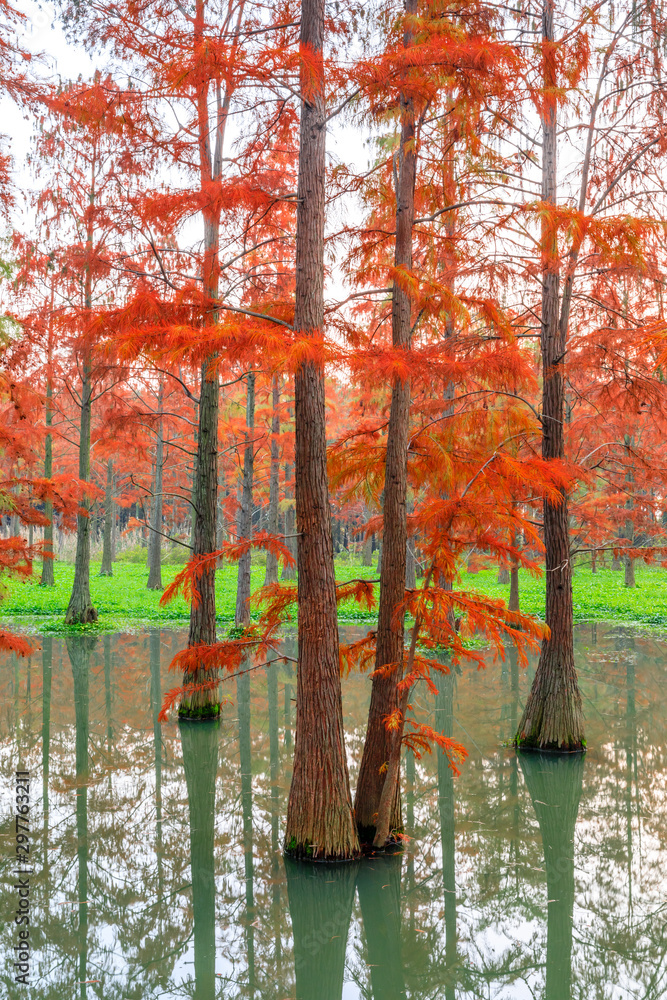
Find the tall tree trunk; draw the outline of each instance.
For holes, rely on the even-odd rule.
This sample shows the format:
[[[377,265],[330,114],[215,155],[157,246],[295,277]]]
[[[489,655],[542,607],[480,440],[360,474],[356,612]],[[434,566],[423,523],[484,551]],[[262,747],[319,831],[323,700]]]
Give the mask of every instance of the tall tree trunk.
[[[274,535],[278,535],[279,525],[279,448],[277,437],[280,432],[279,407],[280,401],[280,389],[278,377],[274,376],[272,386],[272,402],[273,406],[272,419],[272,428],[269,497],[268,526],[267,531]],[[278,583],[278,563],[277,556],[273,553],[267,551],[266,562],[265,585]]]
[[[252,371],[247,377],[246,428],[241,502],[239,520],[239,539],[251,539],[252,533],[254,462],[255,388],[256,375]],[[237,593],[235,615],[235,624],[240,627],[250,623],[251,571],[251,550],[249,549],[240,558],[238,564]]]
[[[193,560],[215,553],[218,476],[218,437],[219,383],[217,355],[211,354],[203,361],[201,371],[192,512],[194,517],[192,548]],[[224,135],[230,95],[227,89],[223,102],[218,101],[217,123],[213,131],[214,145],[212,149],[209,110],[209,79],[205,74],[201,76],[196,98],[199,164],[201,188],[203,192],[221,178]],[[204,233],[204,251],[201,270],[203,292],[205,299],[201,321],[203,327],[213,326],[218,322],[219,246],[220,209],[211,205],[207,197],[208,207],[203,211]],[[191,603],[188,648],[212,644],[216,641],[215,561],[209,558],[197,574],[196,585],[199,598]],[[206,669],[202,662],[192,672],[184,673],[183,684],[206,685],[184,695],[179,708],[179,718],[206,719],[218,717],[220,710],[217,668]],[[193,54],[200,53],[205,45],[204,14],[204,0],[195,0],[193,19]]]
[[[519,747],[569,751],[582,749],[584,745],[583,714],[574,661],[572,579],[569,535],[567,494],[562,490],[560,502],[543,501],[544,542],[546,553],[546,621],[551,633],[543,641],[537,670],[518,729],[516,741]],[[564,394],[563,361],[566,352],[567,332],[567,303],[559,319],[559,284],[556,221],[545,218],[543,222],[543,254],[541,340],[543,382],[542,405],[542,455],[547,461],[564,458]],[[554,39],[554,0],[545,0],[542,21],[544,64],[544,109],[542,123],[542,201],[556,207],[557,147],[555,46]]]
[[[192,473],[192,482],[190,512],[190,547],[194,553],[195,537],[196,513],[197,465],[197,456],[195,451],[195,456],[193,460]],[[195,450],[198,447],[198,429],[200,409],[200,402],[194,403],[197,426],[194,430],[194,438]]]
[[[97,612],[92,603],[90,592],[90,529],[91,525],[89,496],[83,495],[77,519],[77,532],[74,579],[72,591],[65,619],[66,624],[86,624],[97,620]],[[91,415],[92,405],[92,392],[90,358],[84,357],[82,369],[79,453],[79,479],[87,484],[90,479]]]
[[[99,576],[113,576],[112,553],[112,536],[113,520],[115,512],[113,501],[113,460],[109,458],[107,464],[107,473],[105,495],[105,512],[102,561]]]
[[[366,567],[372,566],[372,556],[373,538],[372,534],[368,534],[364,539],[362,543],[362,565]]]
[[[519,592],[519,565],[517,556],[512,556],[510,568],[510,592],[508,608],[511,611],[520,611]],[[515,548],[518,546],[518,538],[516,532],[513,533],[512,541]]]
[[[158,415],[153,496],[151,507],[151,528],[148,545],[148,565],[149,573],[147,583],[147,589],[163,590],[161,575],[161,536],[163,517],[163,484],[164,442],[162,414],[163,410],[163,378],[161,375],[158,390]]]
[[[295,535],[295,528],[296,524],[295,515],[295,508],[293,502],[290,502],[285,510],[285,543],[294,558],[296,563],[297,551],[297,547]],[[293,490],[288,486],[292,473],[292,467],[289,463],[285,463],[285,501],[293,501]],[[296,569],[295,564],[288,565],[284,562],[281,577],[282,581],[293,581],[296,577]]]
[[[48,521],[44,528],[44,537],[42,568],[40,586],[55,586],[54,576],[53,539],[53,504],[51,500],[47,500],[45,504],[45,515]],[[51,429],[53,416],[52,403],[53,388],[50,374],[51,352],[51,346],[49,340],[49,374],[47,378],[45,416],[46,431],[45,442],[44,475],[46,479],[51,479],[53,472],[52,436]]]
[[[374,840],[377,814],[385,780],[391,771],[384,768],[389,756],[391,740],[384,721],[397,708],[397,686],[402,676],[404,655],[404,614],[396,616],[396,608],[404,600],[406,576],[407,519],[407,461],[410,408],[410,382],[396,379],[393,383],[387,441],[383,503],[383,536],[380,572],[380,592],[375,665],[366,735],[355,800],[355,814],[361,841],[371,844]],[[397,270],[408,271],[412,268],[412,239],[416,169],[415,128],[413,98],[401,93],[401,129],[396,214],[395,266]],[[405,288],[394,279],[392,297],[392,341],[394,348],[409,351],[411,340],[411,300]],[[391,830],[402,830],[399,772],[396,772],[396,787],[393,797]],[[417,0],[405,0],[405,14],[414,15],[417,10]],[[412,44],[412,32],[406,28],[403,43],[407,49]]]
[[[624,583],[627,588],[634,588],[636,585],[634,567],[634,559],[627,555],[624,558],[625,575],[624,573]],[[626,520],[624,534],[630,546],[634,545],[634,522],[628,517]],[[629,461],[631,454],[631,449],[633,445],[633,439],[630,435],[626,434],[624,440],[626,452]],[[625,477],[626,482],[631,485],[634,481],[634,476],[631,464]],[[634,504],[630,489],[629,494],[625,504],[626,509],[630,512],[633,508]]]
[[[285,840],[285,850],[296,858],[345,859],[355,856],[359,845],[354,823],[344,739],[338,640],[337,610],[326,455],[324,369],[321,360],[311,358],[301,363],[295,372],[295,478],[298,566],[298,653],[296,731],[292,781],[289,795]],[[324,236],[326,160],[325,155],[326,122],[323,71],[324,0],[302,0],[300,30],[302,103],[301,107],[296,248],[296,279],[294,329],[297,339],[322,338],[324,322]]]
[[[215,551],[217,494],[218,383],[217,358],[211,357],[202,364],[195,480],[194,533],[194,546],[193,557],[206,556]],[[209,560],[205,569],[198,574],[196,583],[200,598],[191,604],[188,648],[202,644],[211,645],[216,641],[215,564]],[[184,695],[179,708],[179,718],[199,719],[216,718],[220,713],[219,691],[215,686]],[[191,672],[184,673],[183,684],[207,684],[217,679],[217,670],[201,666]]]

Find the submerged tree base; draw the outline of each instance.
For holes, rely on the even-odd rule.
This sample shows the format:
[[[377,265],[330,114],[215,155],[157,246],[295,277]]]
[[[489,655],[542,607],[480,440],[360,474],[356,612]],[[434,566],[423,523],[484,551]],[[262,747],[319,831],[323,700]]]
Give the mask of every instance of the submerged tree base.
[[[521,737],[518,732],[511,744],[519,751],[543,753],[570,754],[585,753],[587,749],[586,741],[564,743],[560,745],[553,743],[542,745],[536,740],[531,740],[526,737]]]
[[[332,854],[325,854],[320,852],[317,846],[307,841],[301,845],[297,843],[296,838],[292,838],[288,844],[284,847],[284,853],[285,857],[294,861],[305,861],[318,864],[341,864],[349,862],[356,862],[359,858],[359,852],[350,853]]]
[[[194,706],[185,704],[180,706],[178,712],[178,717],[180,721],[204,721],[217,720],[221,713],[221,702],[204,705]]]
[[[404,841],[403,835],[404,831],[403,827],[392,829],[390,835],[382,847],[373,846],[377,830],[375,826],[357,826],[362,856],[370,855],[402,852]]]
[[[68,608],[65,619],[65,624],[69,625],[76,624],[81,624],[81,625],[94,623],[98,621],[98,614],[96,609],[92,606],[88,606],[80,609],[72,608]]]

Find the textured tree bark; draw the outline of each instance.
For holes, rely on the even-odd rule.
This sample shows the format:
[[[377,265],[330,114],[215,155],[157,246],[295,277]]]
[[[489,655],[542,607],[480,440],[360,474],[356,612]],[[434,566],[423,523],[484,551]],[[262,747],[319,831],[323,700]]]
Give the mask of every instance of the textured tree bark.
[[[296,1000],[341,1000],[344,978],[346,949],[353,904],[358,865],[315,865],[306,869],[287,857],[285,863],[287,879],[288,900],[293,932],[296,988],[295,993]]]
[[[161,536],[163,517],[163,483],[164,443],[162,415],[163,411],[163,379],[161,376],[158,391],[158,418],[156,439],[155,471],[154,476],[153,495],[151,507],[151,528],[148,545],[148,565],[149,573],[147,583],[147,589],[162,590],[161,567],[161,555],[162,551]]]
[[[279,530],[279,447],[277,438],[280,432],[280,417],[279,413],[280,397],[280,387],[277,376],[274,376],[272,386],[272,402],[273,406],[272,419],[272,426],[269,498],[268,523],[267,529],[270,534],[277,535]],[[266,560],[265,585],[278,583],[278,563],[277,556],[273,553],[267,551]]]
[[[252,535],[253,489],[254,469],[255,376],[251,371],[247,377],[246,429],[245,442],[242,493],[239,520],[239,539],[250,539]],[[238,566],[237,589],[235,616],[235,626],[246,626],[250,621],[251,565],[251,553],[250,549],[239,558]]]
[[[507,567],[500,567],[498,571],[497,580],[498,585],[507,585],[510,581],[510,576],[509,571]]]
[[[397,708],[397,685],[402,675],[404,654],[404,614],[396,612],[405,595],[407,532],[407,461],[410,409],[410,382],[397,380],[393,383],[388,431],[383,502],[383,539],[380,566],[380,592],[375,665],[366,735],[355,799],[355,816],[362,843],[372,843],[375,835],[376,818],[385,781],[390,777],[396,784],[392,805],[391,829],[398,832],[402,829],[400,794],[400,771],[383,770],[389,758],[391,739],[383,720]],[[401,129],[396,212],[395,268],[408,272],[412,266],[412,239],[416,166],[414,106],[412,98],[401,93]],[[405,288],[395,278],[392,295],[392,341],[394,348],[409,350],[411,339],[411,300]],[[410,15],[417,12],[417,0],[405,0],[405,12]],[[412,33],[406,29],[403,42],[406,49],[412,43]]]
[[[295,749],[286,823],[285,850],[295,858],[348,859],[355,856],[359,847],[353,816],[344,738],[338,640],[337,610],[326,455],[324,371],[321,360],[309,357],[300,364],[295,373],[295,478],[298,567],[298,663]],[[296,281],[294,327],[297,338],[312,338],[315,346],[324,333],[324,238],[326,161],[325,154],[326,120],[323,73],[324,0],[303,0],[301,11],[300,46],[304,57],[301,64],[301,107],[296,250]]]
[[[40,586],[55,586],[54,574],[53,541],[53,504],[51,500],[47,500],[45,504],[45,512],[48,522],[44,529],[44,539],[42,568]],[[52,435],[50,429],[52,425],[53,412],[52,407],[52,399],[53,391],[50,373],[51,363],[51,343],[49,339],[49,375],[47,379],[46,393],[45,422],[47,430],[45,441],[44,476],[49,480],[53,474]]]
[[[584,739],[582,704],[574,663],[572,573],[570,551],[567,496],[563,491],[559,502],[543,502],[544,541],[546,553],[546,621],[551,635],[543,640],[539,662],[516,737],[517,747],[570,751],[584,749]],[[558,253],[555,223],[545,218],[543,222],[543,282],[541,328],[541,345],[543,382],[542,405],[542,457],[547,460],[564,458],[564,382],[562,365],[567,346],[567,309],[559,316],[559,294]],[[546,204],[556,205],[557,138],[553,0],[545,0],[542,19],[545,104],[542,123],[543,142],[542,199]]]
[[[215,357],[210,359],[202,365],[196,464],[194,513],[195,523],[193,557],[204,556],[215,551],[217,492],[217,453],[219,384]],[[212,644],[216,641],[215,566],[210,560],[206,569],[197,576],[198,599],[191,604],[188,647],[203,644]],[[204,719],[217,717],[220,712],[219,692],[215,686],[183,696],[179,709],[179,718]],[[183,684],[204,684],[216,679],[218,671],[199,668],[183,675]]]
[[[107,473],[105,493],[105,512],[102,561],[99,576],[112,576],[113,572],[111,543],[114,512],[113,505],[113,460],[109,458],[107,464]]]
[[[73,587],[65,619],[66,624],[86,624],[97,620],[97,612],[92,603],[90,592],[90,499],[84,495],[77,518],[77,536]],[[90,480],[90,459],[92,392],[90,359],[85,356],[82,367],[79,455],[79,479],[86,483]]]
[[[215,964],[215,873],[214,852],[215,782],[217,771],[219,735],[217,722],[212,725],[197,726],[190,722],[179,722],[188,799],[190,834],[190,862],[191,868],[194,945],[195,1000],[210,1000],[216,993]]]
[[[521,756],[520,761],[522,771],[538,820],[543,843],[547,888],[547,939],[545,1000],[571,1000],[571,960],[573,929],[572,924],[575,889],[574,876],[574,833],[581,795],[584,761],[580,755],[564,759],[547,755]]]

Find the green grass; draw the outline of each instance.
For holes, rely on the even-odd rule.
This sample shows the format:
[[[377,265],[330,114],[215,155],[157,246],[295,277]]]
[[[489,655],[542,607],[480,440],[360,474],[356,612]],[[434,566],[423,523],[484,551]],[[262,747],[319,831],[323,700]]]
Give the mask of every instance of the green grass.
[[[164,607],[160,606],[161,592],[146,589],[147,568],[136,562],[118,562],[114,564],[113,577],[99,577],[100,561],[91,562],[90,580],[91,596],[99,617],[97,625],[74,627],[78,631],[114,630],[149,624],[159,624],[163,627],[186,627],[189,620],[189,607],[181,595],[177,596]],[[0,604],[0,618],[23,619],[23,623],[46,633],[70,630],[64,626],[64,618],[69,601],[74,573],[73,564],[55,563],[56,586],[50,588],[38,586],[40,566],[35,565],[35,578],[26,582],[10,579],[6,585],[6,592]],[[233,623],[235,613],[237,578],[237,565],[226,565],[216,571],[216,619],[222,623]],[[373,578],[375,569],[341,561],[337,566],[337,580],[344,581],[358,577]],[[360,610],[352,600],[341,605],[341,619],[347,621],[375,621],[375,614]],[[263,585],[265,570],[263,563],[251,567],[251,587],[253,592]],[[172,582],[181,565],[165,565],[162,570],[162,580],[164,587]],[[259,612],[253,607],[251,614],[255,618]]]
[[[650,567],[637,563],[635,569],[637,587],[631,589],[624,586],[624,572],[598,568],[598,573],[592,574],[590,564],[576,566],[573,579],[574,623],[588,621],[615,621],[651,627],[667,626],[667,571],[657,567]],[[520,572],[520,606],[522,611],[543,619],[545,614],[544,577],[535,578],[524,572]],[[475,574],[463,574],[461,587],[479,590],[490,596],[509,599],[509,585],[497,585],[497,570],[487,569]]]
[[[650,627],[667,626],[667,575],[663,569],[638,565],[636,569],[637,588],[624,588],[624,573],[603,569],[592,575],[589,565],[576,567],[574,579],[574,621],[616,621]],[[158,624],[162,627],[186,627],[189,619],[189,608],[179,595],[165,607],[160,606],[160,592],[146,590],[147,569],[137,562],[119,562],[114,565],[114,577],[99,577],[99,561],[91,565],[91,595],[99,616],[98,624],[87,628],[112,630]],[[4,618],[20,619],[26,625],[44,631],[62,631],[73,579],[73,565],[55,563],[56,587],[44,589],[38,585],[38,566],[34,580],[26,582],[10,581],[0,607],[0,615]],[[217,570],[216,599],[217,618],[220,623],[233,623],[235,608],[237,569],[234,564]],[[520,582],[521,611],[544,617],[544,580],[521,571]],[[490,596],[508,599],[509,587],[496,583],[497,569],[487,569],[475,574],[463,574],[459,585],[462,589],[480,591]],[[374,567],[363,567],[355,562],[337,560],[336,572],[339,582],[356,578],[376,578]],[[360,608],[353,600],[340,605],[340,622],[372,624],[376,619],[376,614]],[[261,563],[252,566],[251,583],[253,591],[262,585],[265,571]],[[163,584],[168,585],[181,567],[167,564],[163,569]]]

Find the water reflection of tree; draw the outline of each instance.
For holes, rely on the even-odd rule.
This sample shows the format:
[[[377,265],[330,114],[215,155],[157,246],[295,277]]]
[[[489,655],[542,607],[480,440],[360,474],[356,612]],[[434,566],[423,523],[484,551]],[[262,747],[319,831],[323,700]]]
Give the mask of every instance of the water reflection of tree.
[[[78,980],[80,997],[85,1000],[87,992],[88,938],[88,872],[89,850],[88,836],[89,722],[89,690],[90,656],[97,642],[96,638],[88,636],[68,636],[66,641],[74,681],[76,785],[77,864],[78,868],[77,882],[78,910]]]
[[[341,1000],[345,969],[346,948],[351,917],[357,873],[357,864],[353,862],[340,864],[303,864],[285,857],[289,906],[293,934],[296,987],[296,1000]]]
[[[402,855],[398,853],[378,856],[362,860],[357,875],[357,889],[360,905],[373,1000],[401,1000],[406,997],[402,955],[401,920],[401,881]]]
[[[403,859],[401,953],[406,995],[443,1000],[451,993],[452,956],[447,941],[456,941],[455,1000],[528,995],[543,999],[548,944],[543,837],[516,757],[499,747],[499,738],[513,731],[516,707],[529,680],[513,663],[510,650],[506,671],[491,662],[482,674],[463,665],[453,690],[450,725],[472,752],[460,778],[453,780],[435,756],[425,756],[414,769],[412,867]],[[160,697],[158,632],[151,636],[122,635],[104,642],[104,659],[90,656],[87,777],[88,879],[87,978],[104,980],[88,987],[88,1000],[100,991],[109,1000],[155,1000],[159,996],[186,997],[195,989],[188,960],[192,922],[188,851],[189,805],[176,724],[158,725],[155,709]],[[572,962],[572,997],[624,996],[660,1000],[667,992],[663,888],[667,873],[667,714],[664,709],[665,645],[648,636],[634,637],[598,627],[597,645],[592,645],[590,628],[579,633],[577,653],[591,741],[579,811]],[[251,833],[255,998],[274,1000],[296,996],[284,869],[274,850],[274,829],[285,797],[290,753],[282,738],[285,667],[252,673],[244,725],[247,735],[242,769],[235,751],[242,731],[234,717],[222,722],[218,804],[214,819],[214,863],[219,882],[215,900],[220,959],[230,980],[218,984],[226,998],[247,997],[246,868],[245,834]],[[43,641],[41,719],[37,712],[39,673],[34,657],[31,678],[33,731],[28,731],[27,663],[5,660],[0,676],[0,720],[5,780],[9,783],[17,758],[16,738],[40,785],[45,739],[49,741],[49,889],[35,879],[35,943],[46,942],[43,967],[50,973],[39,1000],[80,995],[79,816],[75,794],[83,717],[73,688],[81,686],[66,658],[58,669],[65,642],[54,638],[50,689]],[[371,922],[378,909],[361,905],[364,886],[360,883],[358,908],[353,905],[348,951],[361,996],[374,999],[370,939],[389,933]],[[349,731],[363,730],[366,678],[351,677],[345,682]],[[445,729],[450,713],[442,692],[431,704],[434,723]],[[441,859],[455,858],[456,895],[443,892],[450,884]],[[328,919],[326,885],[320,900],[319,927]],[[456,816],[453,853],[445,819]],[[313,948],[306,927],[296,946]],[[449,896],[456,903],[455,920],[446,915]],[[0,930],[3,948],[9,944],[9,932]]]
[[[572,972],[573,910],[575,893],[574,870],[574,833],[581,796],[585,758],[580,753],[562,756],[533,753],[520,755],[520,765],[540,827],[546,872],[547,890],[547,928],[545,1000],[570,1000]]]
[[[218,760],[219,724],[217,720],[202,722],[179,721],[179,725],[188,798],[190,834],[190,853],[194,931],[195,1000],[211,1000],[215,995],[215,874],[214,854],[215,788]]]
[[[237,683],[238,726],[241,787],[241,805],[243,825],[243,844],[245,887],[245,929],[248,981],[248,992],[251,1000],[255,993],[255,927],[253,834],[252,755],[250,721],[250,673],[246,670],[239,673]]]

